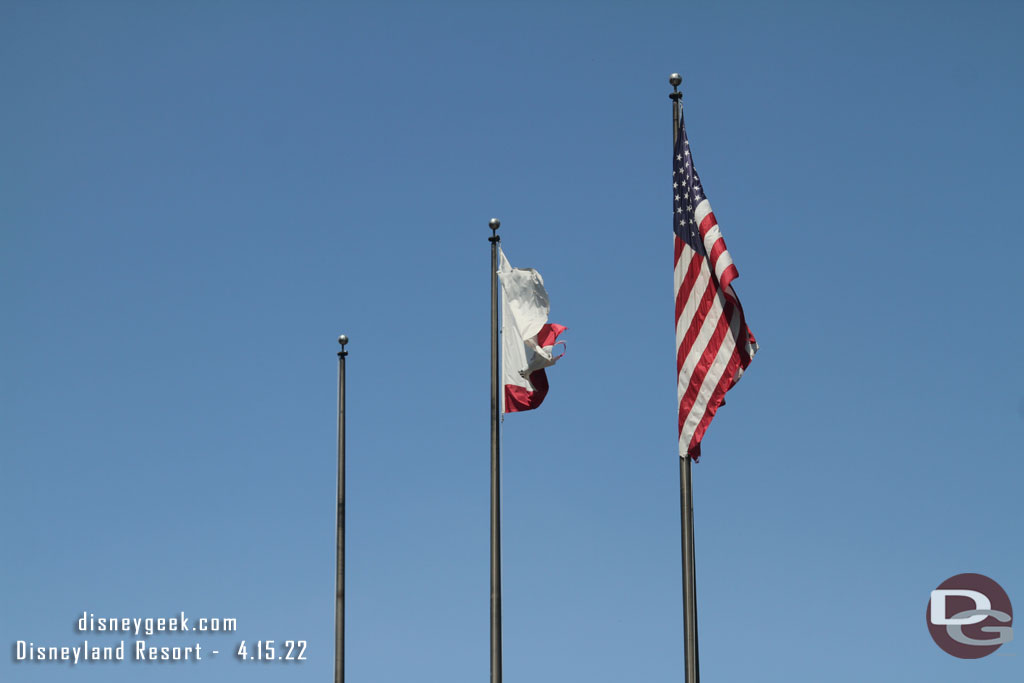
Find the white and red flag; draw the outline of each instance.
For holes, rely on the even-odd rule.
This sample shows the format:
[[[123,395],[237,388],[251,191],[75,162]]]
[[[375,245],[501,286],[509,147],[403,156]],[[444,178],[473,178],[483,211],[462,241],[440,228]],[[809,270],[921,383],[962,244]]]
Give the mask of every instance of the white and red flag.
[[[546,396],[549,388],[545,368],[552,366],[564,354],[554,355],[557,338],[567,327],[560,325],[547,323],[550,305],[541,275],[534,269],[512,268],[501,248],[498,274],[501,284],[502,308],[502,355],[503,413],[518,412],[537,408]]]
[[[679,443],[679,456],[699,459],[701,440],[718,408],[725,403],[725,393],[734,386],[750,363],[758,349],[755,338],[746,323],[742,307],[731,284],[738,274],[693,164],[684,122],[681,115],[674,153],[673,174],[674,204],[674,267]]]

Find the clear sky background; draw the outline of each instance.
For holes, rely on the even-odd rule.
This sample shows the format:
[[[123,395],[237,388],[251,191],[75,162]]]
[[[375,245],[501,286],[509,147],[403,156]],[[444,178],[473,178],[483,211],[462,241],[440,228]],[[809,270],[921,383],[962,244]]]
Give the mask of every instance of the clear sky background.
[[[681,681],[683,668],[672,298],[669,72],[680,71],[693,157],[741,275],[735,285],[762,350],[710,428],[694,480],[702,676],[707,681],[1022,681],[1021,638],[981,661],[957,661],[931,642],[924,619],[929,592],[954,573],[979,572],[994,578],[1024,610],[1022,315],[1023,6],[1016,2],[706,3],[2,2],[0,7],[0,224],[2,228],[2,468],[0,472],[0,679],[7,681],[327,681],[333,672],[336,335],[348,333],[348,680],[480,682],[488,679],[489,218],[502,218],[502,244],[513,265],[540,269],[552,298],[552,321],[567,325],[568,355],[549,373],[552,389],[540,411],[509,416],[503,426],[504,677],[514,681]],[[102,616],[233,616],[239,631],[226,636],[154,635],[152,646],[201,644],[222,654],[195,664],[14,664],[15,640],[62,646],[117,641],[74,631],[83,610]],[[230,654],[241,640],[308,640],[306,663],[241,663]]]

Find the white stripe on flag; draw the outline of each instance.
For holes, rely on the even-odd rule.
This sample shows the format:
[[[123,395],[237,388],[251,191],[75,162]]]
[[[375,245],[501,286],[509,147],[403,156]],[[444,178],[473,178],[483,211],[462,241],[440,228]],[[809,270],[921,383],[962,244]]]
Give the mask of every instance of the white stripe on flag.
[[[704,199],[698,203],[694,210],[694,217],[698,226],[702,223],[704,219],[711,211],[710,205],[707,199]]]

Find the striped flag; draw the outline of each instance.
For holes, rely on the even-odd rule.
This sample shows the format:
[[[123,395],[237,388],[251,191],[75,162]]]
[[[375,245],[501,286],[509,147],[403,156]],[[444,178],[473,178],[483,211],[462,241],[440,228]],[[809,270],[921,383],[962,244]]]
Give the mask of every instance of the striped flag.
[[[741,304],[731,284],[739,274],[730,256],[693,164],[684,122],[680,115],[673,167],[674,213],[674,269],[679,445],[680,456],[699,460],[701,440],[717,410],[724,402],[725,394],[739,379],[758,349],[754,336],[746,324]]]
[[[502,355],[503,413],[519,412],[537,408],[547,395],[549,388],[545,368],[553,366],[564,354],[554,355],[555,347],[564,343],[556,340],[567,327],[547,322],[551,304],[539,271],[528,268],[513,268],[499,247],[500,261],[498,273],[501,284],[502,306]]]

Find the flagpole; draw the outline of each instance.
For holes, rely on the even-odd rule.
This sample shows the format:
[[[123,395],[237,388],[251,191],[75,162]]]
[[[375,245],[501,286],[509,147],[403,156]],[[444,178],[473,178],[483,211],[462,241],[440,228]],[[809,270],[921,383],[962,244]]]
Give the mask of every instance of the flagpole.
[[[691,472],[691,457],[680,457],[680,492],[682,567],[685,655],[685,683],[699,683],[699,667],[694,550],[693,512]],[[681,76],[674,72],[668,79],[674,90],[669,96],[673,103],[673,150],[677,144],[682,93],[677,89],[681,83]]]
[[[344,683],[344,628],[345,586],[345,360],[348,352],[345,347],[349,340],[344,334],[337,339],[342,348],[338,353],[339,364],[338,385],[338,475],[337,502],[337,554],[335,636],[335,664],[334,683]]]
[[[498,244],[501,238],[496,234],[501,224],[497,218],[492,218],[489,223],[492,234],[488,239],[491,245],[491,267],[490,271],[491,299],[491,544],[490,650],[490,683],[502,683],[501,598],[500,494],[500,466],[499,420],[501,405],[499,401],[499,355],[498,300]]]

